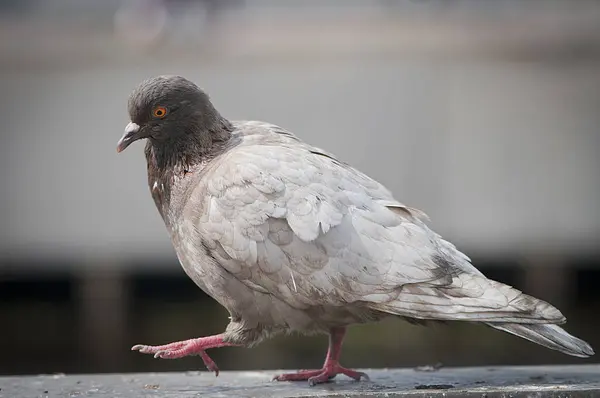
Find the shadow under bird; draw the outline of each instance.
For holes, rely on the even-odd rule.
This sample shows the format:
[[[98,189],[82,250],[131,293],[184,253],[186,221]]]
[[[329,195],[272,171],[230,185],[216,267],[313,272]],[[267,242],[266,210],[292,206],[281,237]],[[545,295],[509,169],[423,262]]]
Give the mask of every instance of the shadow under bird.
[[[132,349],[161,358],[179,358],[190,355],[200,355],[208,369],[218,374],[218,367],[205,350],[227,346],[251,346],[280,332],[329,333],[329,348],[322,369],[275,376],[276,381],[308,380],[311,385],[326,382],[341,373],[359,381],[368,375],[342,367],[339,362],[342,342],[348,325],[376,321],[389,316],[399,316],[416,323],[431,320],[480,322],[566,354],[585,358],[594,354],[591,346],[557,326],[567,320],[554,306],[486,277],[470,263],[469,258],[425,225],[425,213],[398,202],[384,186],[323,150],[304,143],[292,133],[276,125],[257,121],[229,121],[214,108],[207,94],[183,76],[160,76],[145,80],[132,92],[127,106],[131,120],[117,146],[119,153],[136,140],[147,139],[145,150],[150,192],[169,232],[178,258],[188,276],[203,290],[229,311],[231,320],[224,333],[156,346],[136,345]]]

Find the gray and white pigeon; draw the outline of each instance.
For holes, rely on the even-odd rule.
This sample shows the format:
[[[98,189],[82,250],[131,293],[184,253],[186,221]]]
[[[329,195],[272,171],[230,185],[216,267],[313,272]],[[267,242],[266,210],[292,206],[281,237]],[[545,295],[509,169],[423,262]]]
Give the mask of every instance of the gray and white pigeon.
[[[268,337],[286,332],[329,333],[329,349],[322,369],[275,376],[276,380],[308,380],[311,385],[328,381],[340,373],[359,381],[368,375],[342,367],[339,360],[344,333],[349,325],[376,321],[389,316],[399,316],[413,322],[458,320],[483,323],[572,356],[586,357],[594,354],[592,347],[556,325],[567,321],[558,309],[512,287],[486,278],[463,253],[426,226],[424,213],[397,201],[384,186],[325,151],[304,143],[292,133],[276,125],[255,121],[229,121],[214,108],[207,94],[183,76],[160,76],[144,80],[132,93],[127,104],[131,120],[117,146],[118,153],[139,139],[147,139],[145,150],[150,191],[169,232],[178,258],[188,276],[203,290],[229,311],[231,320],[224,333],[157,346],[137,345],[131,349],[163,358],[177,358],[200,354],[207,368],[218,373],[218,368],[205,350],[227,346],[253,346]]]

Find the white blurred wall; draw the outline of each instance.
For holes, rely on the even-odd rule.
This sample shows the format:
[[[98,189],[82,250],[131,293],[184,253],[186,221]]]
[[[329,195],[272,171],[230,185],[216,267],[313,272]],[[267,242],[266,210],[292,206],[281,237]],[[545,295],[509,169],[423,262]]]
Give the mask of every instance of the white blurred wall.
[[[472,254],[499,255],[533,252],[569,254],[598,253],[600,230],[600,80],[598,51],[600,42],[583,33],[600,25],[599,8],[590,7],[583,13],[548,12],[548,18],[518,19],[478,24],[476,17],[448,21],[443,15],[424,18],[413,26],[399,16],[368,17],[371,22],[355,27],[357,17],[329,22],[327,30],[308,29],[305,22],[288,23],[287,31],[271,30],[263,23],[225,37],[227,49],[216,55],[185,46],[147,53],[123,45],[107,35],[106,44],[95,36],[93,50],[71,50],[68,56],[52,58],[52,50],[42,57],[9,48],[0,64],[4,122],[1,128],[0,258],[55,258],[149,259],[173,254],[168,237],[147,190],[141,142],[117,156],[114,147],[127,121],[126,102],[130,90],[144,77],[161,73],[179,73],[195,81],[209,92],[216,106],[229,118],[268,120],[290,129],[306,141],[327,149],[387,185],[401,200],[430,214],[434,228]],[[553,32],[551,23],[558,23],[562,33],[546,39],[543,32]],[[287,26],[280,16],[274,25]]]

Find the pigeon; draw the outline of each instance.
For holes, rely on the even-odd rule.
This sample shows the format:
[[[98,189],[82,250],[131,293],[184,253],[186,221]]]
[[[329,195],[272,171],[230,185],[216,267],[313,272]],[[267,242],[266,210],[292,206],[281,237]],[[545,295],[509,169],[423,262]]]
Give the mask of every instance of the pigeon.
[[[203,89],[183,77],[170,75],[147,78],[134,89],[128,100],[129,123],[116,147],[119,153],[137,140],[146,139],[145,153],[150,193],[169,233],[178,258],[185,272],[199,287],[229,311],[230,322],[223,333],[156,346],[136,345],[131,349],[166,360],[199,354],[207,368],[218,375],[219,369],[206,350],[229,346],[250,347],[274,335],[293,332],[329,334],[329,347],[322,369],[275,375],[277,381],[308,381],[311,386],[329,381],[340,373],[356,380],[368,380],[367,374],[343,367],[339,360],[346,327],[396,316],[417,324],[432,321],[476,321],[572,356],[587,357],[595,354],[591,346],[557,326],[567,320],[557,308],[507,285],[485,277],[462,252],[427,226],[427,216],[421,211],[398,202],[386,187],[326,151],[305,143],[287,129],[262,121],[229,121],[218,112]]]

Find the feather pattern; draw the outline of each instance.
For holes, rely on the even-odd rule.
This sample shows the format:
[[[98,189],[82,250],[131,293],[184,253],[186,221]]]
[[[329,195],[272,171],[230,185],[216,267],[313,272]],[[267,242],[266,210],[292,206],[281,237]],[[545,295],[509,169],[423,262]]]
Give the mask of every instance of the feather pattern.
[[[427,227],[425,213],[398,202],[385,187],[321,149],[304,144],[291,133],[271,124],[258,122],[233,122],[232,141],[237,143],[197,170],[196,178],[181,185],[193,187],[179,214],[179,230],[174,232],[175,246],[187,272],[206,291],[239,317],[244,328],[252,329],[259,325],[265,330],[297,330],[305,332],[321,331],[337,325],[365,322],[391,315],[427,320],[456,320],[511,324],[563,323],[566,319],[556,308],[507,285],[488,279],[470,263],[469,258]],[[191,262],[195,255],[203,255],[207,262]],[[206,253],[197,253],[198,241],[206,248]],[[225,277],[233,280],[223,285]]]

